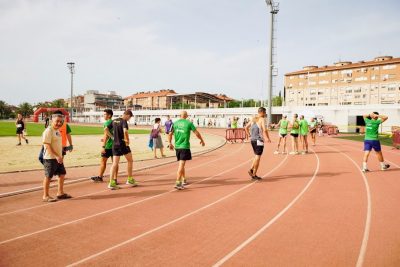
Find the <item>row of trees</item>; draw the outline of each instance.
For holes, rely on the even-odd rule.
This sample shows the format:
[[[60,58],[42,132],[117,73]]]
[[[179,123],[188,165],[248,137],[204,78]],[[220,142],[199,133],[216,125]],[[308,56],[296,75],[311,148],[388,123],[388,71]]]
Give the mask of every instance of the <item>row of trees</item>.
[[[261,101],[252,99],[247,99],[242,101],[238,100],[232,101],[227,104],[228,109],[229,108],[248,107],[256,107],[262,105],[267,106],[267,103],[262,103]],[[283,102],[283,98],[280,96],[276,96],[272,98],[272,106],[282,106]]]
[[[36,104],[33,105],[27,102],[22,103],[17,106],[10,105],[5,102],[6,101],[0,100],[0,119],[9,119],[16,118],[16,115],[19,113],[23,115],[23,117],[28,117],[33,114],[35,109],[39,107],[65,108],[67,107],[67,105],[64,101],[63,99],[58,99],[51,102],[40,102]]]

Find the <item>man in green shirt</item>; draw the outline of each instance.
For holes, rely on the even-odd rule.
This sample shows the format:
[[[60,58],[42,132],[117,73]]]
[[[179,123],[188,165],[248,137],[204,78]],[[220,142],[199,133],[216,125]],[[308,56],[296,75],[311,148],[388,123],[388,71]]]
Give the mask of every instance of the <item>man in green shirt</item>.
[[[307,120],[304,119],[304,115],[302,115],[301,114],[299,123],[300,133],[300,137],[302,145],[302,150],[303,148],[302,154],[304,154],[308,153],[308,136],[309,128]]]
[[[364,154],[362,166],[362,172],[368,172],[367,164],[368,158],[372,149],[374,149],[381,166],[381,170],[386,170],[391,166],[385,163],[381,149],[381,146],[378,133],[380,124],[387,120],[389,118],[385,115],[381,115],[377,112],[373,112],[370,114],[364,115],[365,127],[366,131],[364,141]]]
[[[291,128],[290,134],[292,137],[292,151],[288,154],[295,155],[299,154],[298,149],[298,145],[299,127],[298,114],[294,114],[291,122],[289,127]]]
[[[289,120],[287,119],[287,115],[283,115],[283,118],[278,122],[279,132],[279,140],[278,142],[276,152],[275,150],[274,154],[279,154],[279,150],[282,139],[283,141],[283,149],[282,154],[286,154],[287,153],[286,148],[286,137],[288,132]]]
[[[316,133],[317,123],[315,119],[316,118],[311,118],[310,123],[309,121],[309,125],[310,129],[309,130],[313,144],[314,147],[316,144]]]
[[[196,128],[193,123],[187,120],[188,115],[186,111],[182,111],[180,115],[180,119],[175,122],[174,123],[168,138],[169,139],[170,149],[172,150],[175,148],[177,160],[179,161],[179,167],[178,167],[176,183],[175,188],[179,190],[184,189],[184,185],[187,185],[186,180],[185,165],[186,161],[192,159],[190,147],[190,135],[192,130],[198,139],[199,139],[202,146],[205,146],[205,143],[201,135]],[[175,145],[172,144],[172,136],[174,136],[175,141]]]
[[[113,144],[112,134],[112,130],[110,130],[111,136],[108,135],[106,129],[112,123],[113,111],[110,109],[105,109],[103,115],[103,117],[105,121],[103,125],[104,135],[102,139],[102,143],[101,158],[100,164],[99,175],[97,176],[92,176],[91,179],[95,182],[103,182],[103,176],[106,169],[106,165],[109,157],[113,158],[112,148]],[[117,174],[118,172],[118,165],[117,167]]]

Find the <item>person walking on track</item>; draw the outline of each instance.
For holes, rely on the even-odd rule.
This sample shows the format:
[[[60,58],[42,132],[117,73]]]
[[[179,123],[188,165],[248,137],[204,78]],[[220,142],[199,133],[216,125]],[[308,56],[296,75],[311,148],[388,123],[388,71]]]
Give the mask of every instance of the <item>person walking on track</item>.
[[[151,131],[151,137],[153,140],[153,144],[154,158],[157,159],[157,149],[159,149],[161,154],[162,159],[163,158],[167,156],[164,153],[164,147],[161,136],[162,130],[160,123],[161,125],[161,119],[156,117],[155,122]]]
[[[277,126],[279,127],[279,140],[278,142],[276,152],[275,150],[274,154],[279,154],[280,145],[283,140],[283,149],[282,154],[286,154],[287,153],[286,148],[286,140],[288,129],[289,124],[289,120],[287,120],[287,115],[283,115],[283,118],[279,121]]]
[[[192,131],[200,141],[201,146],[205,146],[205,143],[199,131],[198,131],[193,123],[187,120],[188,115],[186,111],[182,111],[180,115],[180,119],[173,124],[172,130],[169,135],[170,150],[173,150],[175,148],[177,160],[179,163],[175,188],[181,190],[185,188],[186,183],[187,185],[185,167],[186,161],[191,160],[192,158],[190,147],[190,136]],[[174,136],[175,144],[172,144],[172,136]]]
[[[65,121],[62,126],[59,129],[62,139],[62,143],[63,151],[62,155],[65,156],[67,151],[72,152],[73,148],[71,132],[72,132],[70,127]],[[58,110],[53,113],[54,116],[54,114],[63,116],[63,113],[59,110]],[[67,147],[67,143],[68,141],[68,145]]]
[[[258,109],[258,115],[252,118],[250,122],[246,125],[245,129],[246,133],[250,136],[251,143],[255,156],[251,168],[248,172],[252,179],[259,180],[263,178],[257,176],[257,172],[259,167],[261,157],[263,153],[264,147],[264,134],[268,142],[271,143],[271,142],[267,128],[265,124],[266,110],[263,106]]]
[[[310,127],[309,131],[311,136],[312,141],[312,145],[315,146],[316,144],[316,135],[317,127],[317,123],[315,119],[316,118],[311,118],[310,122],[309,123],[309,127]]]
[[[108,135],[106,130],[108,127],[112,122],[113,111],[110,109],[105,109],[103,115],[103,117],[105,121],[103,124],[103,128],[104,134],[102,140],[101,160],[100,162],[99,175],[97,176],[92,176],[91,179],[95,182],[103,182],[103,179],[104,173],[106,169],[106,165],[109,158],[113,159],[112,147],[113,145],[112,132],[113,134],[112,129],[110,131],[109,129],[110,135]],[[116,173],[118,174],[118,164],[117,167]]]
[[[288,154],[294,155],[299,154],[298,149],[299,126],[299,122],[297,118],[298,118],[298,114],[294,114],[293,117],[292,122],[291,120],[290,127],[291,129],[290,134],[292,138],[292,151]]]
[[[23,117],[21,116],[23,115],[18,113],[17,118],[15,123],[16,127],[16,132],[18,140],[18,142],[17,146],[21,146],[21,139],[24,139],[27,145],[29,143],[28,139],[24,136],[25,127],[25,123]]]
[[[107,126],[106,131],[107,136],[113,136],[113,144],[112,148],[113,156],[113,162],[110,173],[110,181],[107,187],[112,190],[119,188],[117,184],[117,176],[119,168],[118,168],[121,155],[126,157],[127,163],[127,172],[128,176],[127,179],[126,184],[132,186],[137,186],[137,182],[133,177],[133,160],[131,151],[129,145],[130,143],[128,129],[129,131],[128,122],[133,115],[131,111],[129,109],[123,113],[122,117],[118,118],[114,120]],[[111,135],[111,129],[114,132]]]
[[[307,154],[308,152],[308,140],[309,126],[307,120],[305,120],[304,115],[301,115],[300,118],[299,125],[301,144],[302,142],[302,154]]]
[[[168,136],[172,128],[173,124],[173,122],[169,115],[168,114],[167,119],[165,123],[165,134],[167,135],[167,139],[168,141]],[[169,148],[169,144],[168,143],[167,148]]]
[[[62,140],[61,133],[58,131],[64,122],[64,116],[59,114],[54,114],[52,117],[51,125],[43,131],[42,139],[44,147],[43,162],[44,169],[45,173],[45,177],[43,181],[43,202],[53,202],[57,200],[53,198],[49,195],[49,190],[50,182],[53,176],[58,176],[58,186],[57,199],[67,199],[72,197],[65,193],[63,189],[66,172],[63,161],[62,148]]]
[[[389,164],[385,163],[381,149],[381,145],[379,139],[379,126],[389,118],[385,115],[381,115],[377,112],[373,112],[370,114],[363,116],[365,123],[366,129],[364,141],[364,153],[362,167],[363,172],[369,172],[367,165],[368,158],[372,149],[374,149],[376,153],[378,160],[380,163],[381,170],[387,170],[390,166]]]

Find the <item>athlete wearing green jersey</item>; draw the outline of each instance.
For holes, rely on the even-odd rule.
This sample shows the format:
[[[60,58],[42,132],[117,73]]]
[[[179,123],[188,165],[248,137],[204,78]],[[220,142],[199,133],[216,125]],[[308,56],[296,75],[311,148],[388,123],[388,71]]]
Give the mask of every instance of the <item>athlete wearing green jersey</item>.
[[[362,172],[368,172],[367,164],[368,158],[372,149],[374,149],[381,166],[381,170],[386,170],[391,166],[385,163],[381,149],[378,132],[379,132],[379,125],[388,119],[388,117],[384,115],[380,115],[378,112],[372,112],[374,113],[362,116],[364,117],[366,132],[365,131],[364,150],[364,154],[362,166]]]
[[[304,154],[308,153],[308,138],[309,126],[307,120],[306,121],[303,114],[302,116],[301,114],[299,123],[300,133],[300,137],[302,145],[302,150],[303,148],[302,154]]]
[[[298,114],[294,114],[293,117],[293,118],[289,126],[289,128],[291,128],[290,134],[292,137],[292,151],[288,154],[294,155],[299,154],[298,149],[298,145],[299,127]]]
[[[97,176],[92,176],[91,179],[95,182],[103,182],[103,176],[106,169],[106,165],[109,157],[110,158],[111,156],[111,161],[113,156],[112,151],[113,142],[112,135],[112,130],[110,130],[110,136],[107,134],[106,129],[112,122],[113,111],[110,109],[105,109],[103,115],[103,117],[105,121],[103,125],[104,134],[102,140],[101,160],[100,163],[99,175]],[[117,167],[117,174],[118,172],[118,165]]]
[[[313,144],[314,147],[316,144],[316,137],[317,123],[315,119],[316,118],[311,118],[310,123],[309,121],[309,125],[310,129],[309,130]]]
[[[202,146],[205,146],[205,143],[201,135],[196,128],[193,123],[188,120],[187,121],[188,115],[186,111],[182,111],[180,115],[180,119],[177,121],[175,121],[171,130],[168,137],[170,146],[169,146],[171,151],[175,148],[177,160],[179,161],[179,167],[178,167],[176,183],[175,188],[181,190],[185,188],[184,185],[186,185],[186,180],[185,165],[187,160],[191,160],[192,158],[190,147],[190,137],[192,130],[198,139],[199,139]],[[172,136],[174,136],[175,142],[174,146],[172,143]]]
[[[280,145],[282,140],[283,140],[283,149],[282,154],[286,154],[287,153],[286,148],[286,138],[288,131],[289,124],[289,120],[287,119],[287,115],[283,115],[283,118],[278,122],[279,132],[279,140],[278,142],[276,152],[275,150],[274,154],[279,154]]]

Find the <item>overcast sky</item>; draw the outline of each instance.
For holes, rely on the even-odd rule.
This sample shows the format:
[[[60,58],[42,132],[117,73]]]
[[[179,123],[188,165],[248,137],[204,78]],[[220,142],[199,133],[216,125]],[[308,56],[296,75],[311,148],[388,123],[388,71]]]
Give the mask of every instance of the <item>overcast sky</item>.
[[[66,63],[72,61],[76,63],[75,94],[81,94],[90,89],[102,91],[115,90],[124,97],[139,91],[171,88],[181,93],[199,91],[215,93],[223,93],[236,98],[266,98],[267,69],[269,14],[264,0],[159,0],[93,1],[77,0],[63,1],[51,0],[47,1],[35,0],[30,1],[0,0],[0,99],[12,104],[18,104],[24,101],[33,102],[69,97],[70,78]],[[302,0],[281,0],[277,25],[279,74],[276,92],[283,89],[283,74],[300,69],[306,65],[328,65],[339,60],[369,60],[378,55],[400,56],[400,0]]]

